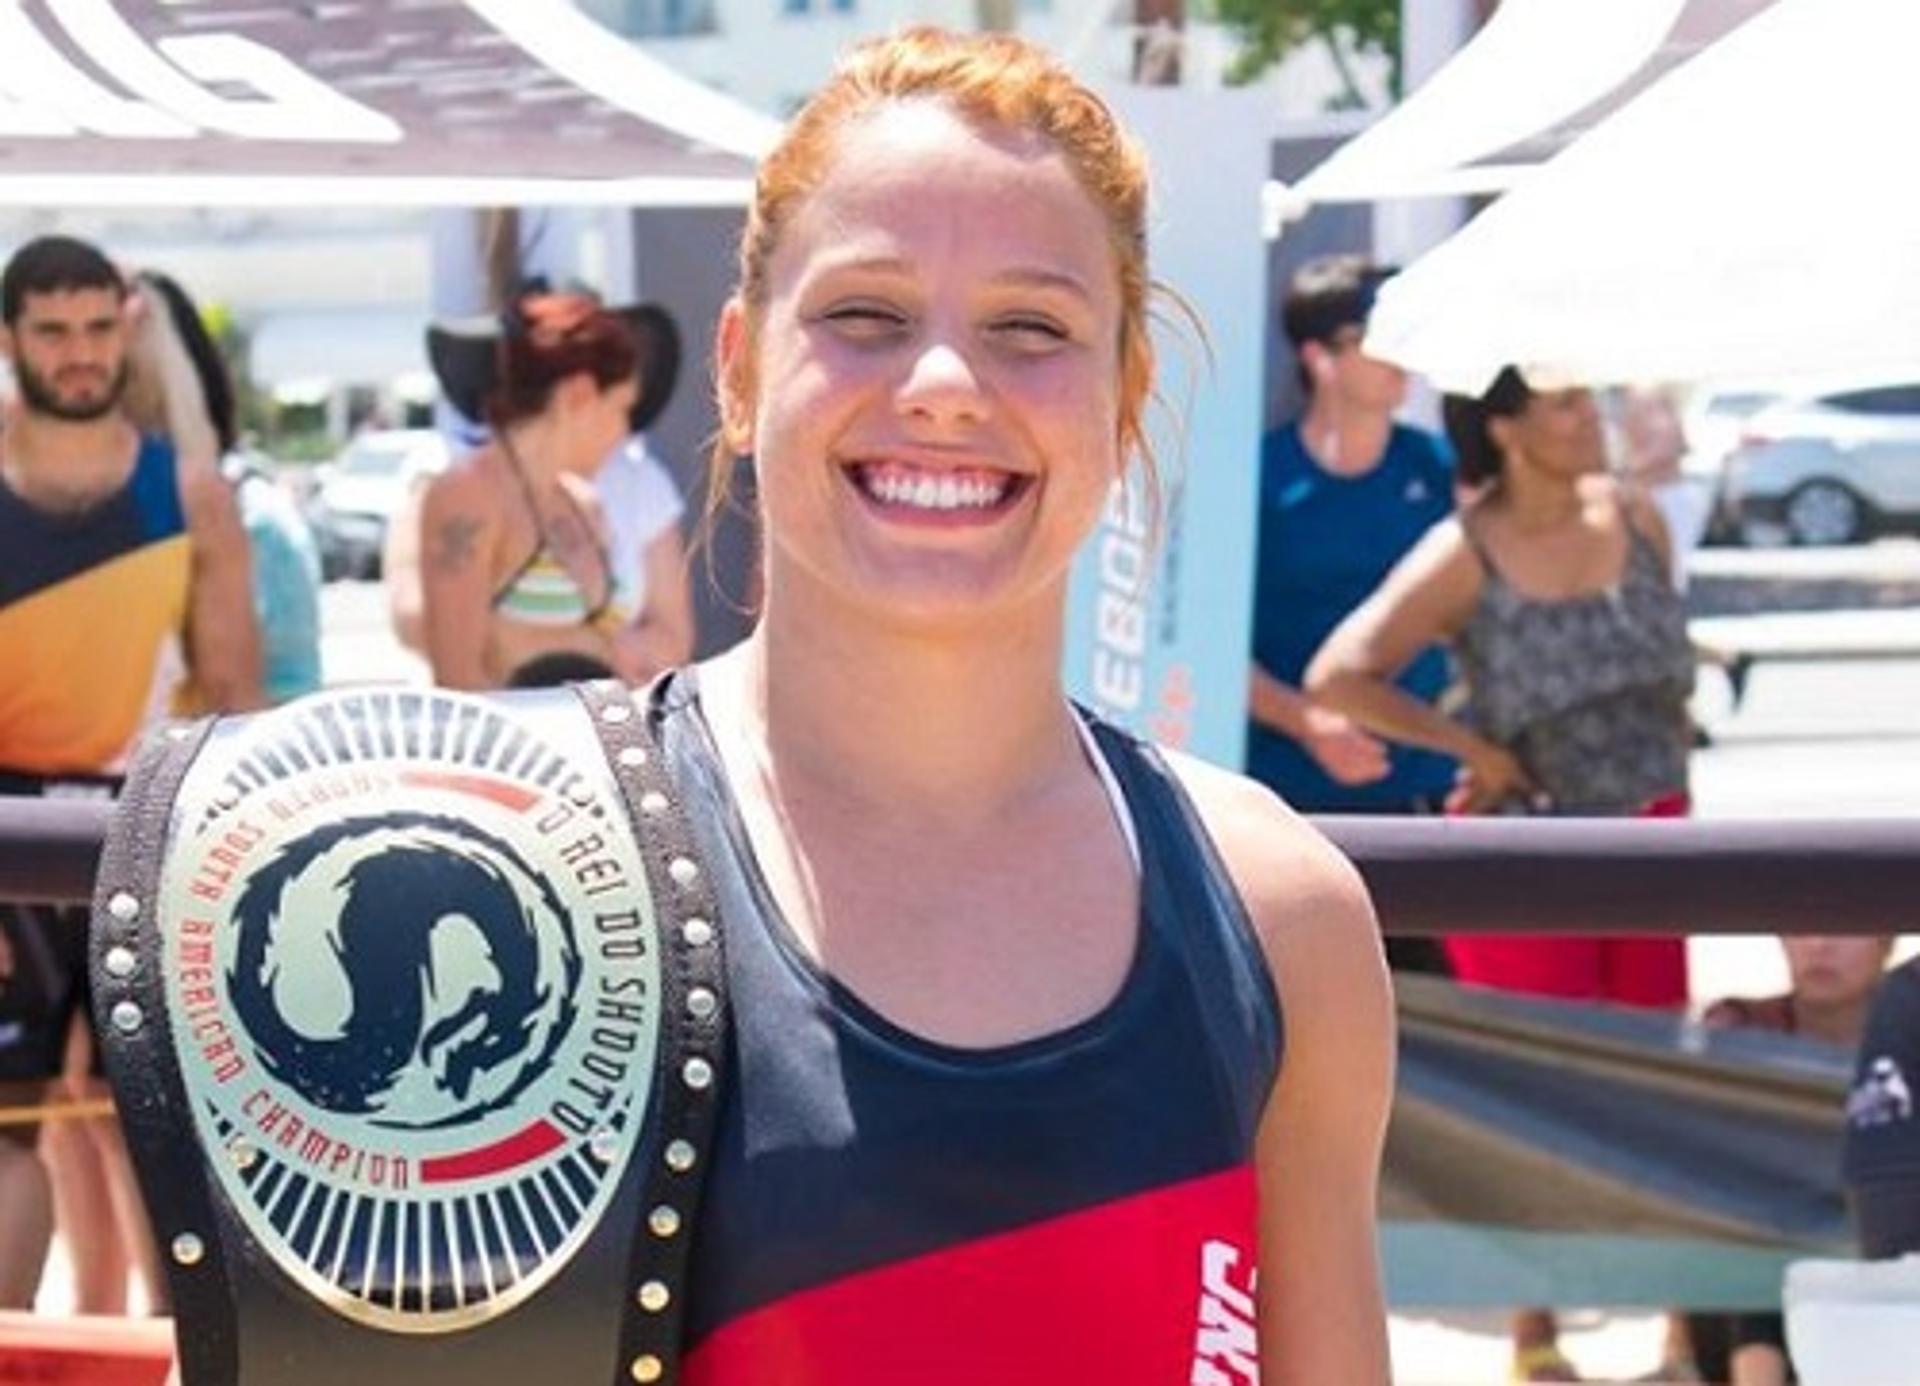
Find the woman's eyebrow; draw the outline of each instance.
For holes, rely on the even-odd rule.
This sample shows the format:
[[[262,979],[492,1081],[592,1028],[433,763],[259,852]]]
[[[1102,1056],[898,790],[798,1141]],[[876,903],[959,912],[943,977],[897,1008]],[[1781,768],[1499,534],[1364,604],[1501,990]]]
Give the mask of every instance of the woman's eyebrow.
[[[1090,299],[1092,295],[1081,277],[1070,272],[1039,266],[1014,266],[993,274],[989,280],[998,285],[1063,291],[1083,299]],[[828,261],[822,268],[822,273],[859,272],[905,276],[915,273],[913,263],[901,257],[879,255]]]
[[[829,257],[819,271],[824,274],[854,272],[901,276],[909,275],[914,271],[911,263],[900,256],[872,256],[841,258]]]
[[[1014,267],[992,275],[993,282],[1012,286],[1063,291],[1084,300],[1090,300],[1092,296],[1085,283],[1080,277],[1069,272],[1040,267]]]

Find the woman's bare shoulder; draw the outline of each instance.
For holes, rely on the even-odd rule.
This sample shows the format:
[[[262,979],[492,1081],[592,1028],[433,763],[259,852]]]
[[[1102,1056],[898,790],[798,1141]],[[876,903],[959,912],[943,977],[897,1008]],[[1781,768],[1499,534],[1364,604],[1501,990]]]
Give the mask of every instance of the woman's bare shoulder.
[[[1261,784],[1190,756],[1170,751],[1166,757],[1221,857],[1274,967],[1291,972],[1304,956],[1325,950],[1378,949],[1377,928],[1366,888],[1353,864],[1312,825]]]
[[[1476,583],[1481,574],[1481,564],[1476,539],[1481,533],[1485,520],[1481,502],[1476,501],[1434,523],[1416,542],[1396,567],[1404,573],[1422,580],[1438,580],[1455,585]]]
[[[602,493],[592,478],[572,473],[561,473],[559,482],[569,499],[585,513],[596,518],[604,516],[606,509]]]
[[[449,513],[483,516],[490,519],[499,513],[502,490],[499,459],[491,447],[483,447],[460,456],[426,482],[419,495],[419,505],[429,517]]]
[[[1634,519],[1652,508],[1652,501],[1645,487],[1609,472],[1602,472],[1581,477],[1577,484],[1578,493],[1584,505],[1606,518],[1617,519]]]
[[[1665,520],[1650,491],[1645,486],[1605,474],[1582,479],[1582,498],[1601,515],[1601,523],[1631,528],[1652,544],[1664,556],[1668,553],[1670,542]]]
[[[429,480],[429,487],[453,488],[457,491],[472,488],[496,488],[506,477],[506,464],[497,447],[489,443],[459,454]]]

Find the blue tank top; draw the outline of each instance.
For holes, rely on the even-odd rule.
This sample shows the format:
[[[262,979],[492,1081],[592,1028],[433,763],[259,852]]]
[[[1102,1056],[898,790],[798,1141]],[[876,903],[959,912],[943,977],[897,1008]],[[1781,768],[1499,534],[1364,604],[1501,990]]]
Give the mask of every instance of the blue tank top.
[[[654,695],[662,739],[695,815],[720,901],[735,1025],[729,1078],[693,1257],[687,1381],[695,1386],[973,1386],[1088,1380],[1256,1382],[1251,1291],[1257,1222],[1252,1157],[1256,1129],[1281,1058],[1281,1013],[1261,948],[1227,875],[1173,775],[1150,748],[1104,723],[1090,726],[1135,826],[1141,861],[1141,921],[1133,963],[1116,999],[1089,1020],[1032,1041],[987,1050],[946,1047],[895,1027],[822,971],[788,931],[759,872],[688,676],[675,676]]]

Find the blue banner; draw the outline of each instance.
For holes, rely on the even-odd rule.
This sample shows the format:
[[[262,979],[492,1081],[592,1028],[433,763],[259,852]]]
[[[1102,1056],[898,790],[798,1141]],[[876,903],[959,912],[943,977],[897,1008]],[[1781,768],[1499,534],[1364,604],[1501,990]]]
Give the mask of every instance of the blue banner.
[[[1160,350],[1159,399],[1149,423],[1162,479],[1159,524],[1143,480],[1116,490],[1101,525],[1076,563],[1069,614],[1066,679],[1072,695],[1140,734],[1235,769],[1242,764],[1247,693],[1259,435],[1262,419],[1266,249],[1261,236],[1260,195],[1270,156],[1271,96],[1260,92],[1128,88],[1108,94],[1120,116],[1147,144],[1155,175],[1151,254],[1154,273],[1191,305],[1204,325],[1204,342],[1162,306],[1156,342]]]

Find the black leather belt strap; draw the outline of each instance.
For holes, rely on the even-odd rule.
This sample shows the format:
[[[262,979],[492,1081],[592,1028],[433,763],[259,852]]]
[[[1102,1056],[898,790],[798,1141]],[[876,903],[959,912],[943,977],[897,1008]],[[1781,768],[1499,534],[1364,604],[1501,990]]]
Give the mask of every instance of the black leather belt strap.
[[[626,1284],[641,1314],[628,1314],[623,1340],[624,1359],[634,1380],[677,1379],[681,1351],[680,1330],[693,1228],[710,1156],[726,1050],[725,972],[717,900],[662,754],[645,716],[646,697],[637,698],[615,680],[575,686],[598,732],[645,851],[652,880],[663,883],[671,905],[663,913],[663,930],[675,936],[663,944],[665,1016],[655,1083],[685,1092],[684,1104],[655,1103],[661,1126],[642,1146],[657,1153],[646,1175],[648,1238],[635,1240]]]
[[[163,728],[138,755],[101,860],[91,946],[98,1027],[124,1125],[169,1278],[184,1386],[674,1381],[679,1377],[688,1256],[721,1086],[727,1021],[720,931],[708,878],[639,701],[611,681],[560,692],[481,698],[406,689],[328,693],[264,715]]]
[[[214,723],[166,725],[148,738],[136,756],[104,847],[96,884],[90,951],[98,1034],[117,1109],[168,1277],[183,1384],[237,1381],[232,1269],[224,1255],[204,1256],[188,1275],[180,1263],[197,1238],[204,1246],[216,1221],[202,1152],[192,1139],[186,1094],[172,1054],[172,1024],[160,995],[161,942],[153,919],[174,798]]]

